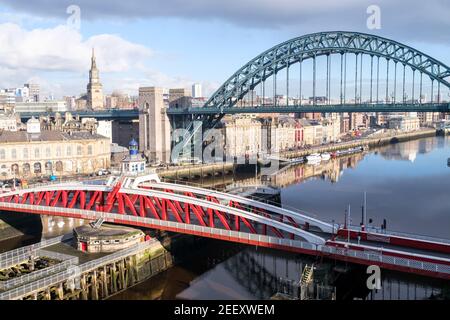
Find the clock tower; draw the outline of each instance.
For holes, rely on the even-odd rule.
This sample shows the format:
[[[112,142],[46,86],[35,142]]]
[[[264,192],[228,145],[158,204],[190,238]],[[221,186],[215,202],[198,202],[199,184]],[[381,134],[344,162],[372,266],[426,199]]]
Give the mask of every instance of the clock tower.
[[[103,100],[102,85],[99,78],[99,70],[97,69],[95,56],[94,49],[92,49],[91,66],[89,73],[89,82],[87,86],[87,107],[95,110],[104,108]]]

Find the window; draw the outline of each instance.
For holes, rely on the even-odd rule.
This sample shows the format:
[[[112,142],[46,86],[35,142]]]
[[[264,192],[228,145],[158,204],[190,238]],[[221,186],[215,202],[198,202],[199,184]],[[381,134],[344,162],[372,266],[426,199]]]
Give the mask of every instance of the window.
[[[46,157],[49,158],[51,157],[51,150],[48,146],[46,149]]]
[[[61,157],[62,153],[61,151],[61,147],[59,145],[56,150],[56,155],[57,157]]]
[[[57,161],[56,164],[56,171],[58,172],[62,172],[63,170],[63,165],[62,161]]]
[[[72,154],[72,147],[71,146],[67,146],[66,153],[67,156],[71,156]]]
[[[35,158],[38,159],[40,156],[40,152],[39,148],[36,148],[34,151]]]
[[[25,163],[24,165],[23,163],[23,173],[24,175],[28,175],[30,172],[30,165],[29,163]]]
[[[41,169],[41,164],[39,162],[35,162],[33,168],[34,166],[34,173],[36,174],[40,174],[42,170]]]
[[[17,152],[15,148],[14,147],[11,151],[11,155],[12,159],[16,159],[17,157]]]
[[[4,149],[0,149],[0,159],[5,159],[6,155],[5,150]]]
[[[28,148],[24,148],[23,151],[23,157],[24,159],[28,159]]]
[[[88,155],[92,155],[93,151],[92,145],[89,145],[88,148]]]
[[[82,155],[82,147],[81,146],[77,146],[77,155]]]

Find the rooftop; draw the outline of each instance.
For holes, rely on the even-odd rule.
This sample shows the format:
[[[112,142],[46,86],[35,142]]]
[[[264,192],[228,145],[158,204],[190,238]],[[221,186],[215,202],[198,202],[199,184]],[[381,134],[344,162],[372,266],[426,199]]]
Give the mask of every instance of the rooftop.
[[[88,132],[74,132],[70,133],[59,131],[54,131],[44,130],[39,133],[29,133],[25,131],[20,131],[14,132],[8,131],[4,131],[0,133],[0,143],[25,142],[54,141],[84,140],[103,139],[109,139],[99,134]]]
[[[74,232],[79,236],[86,237],[100,237],[105,239],[112,238],[121,238],[126,237],[137,234],[143,234],[141,230],[123,226],[104,224],[98,228],[94,228],[89,224],[87,224],[74,228]]]

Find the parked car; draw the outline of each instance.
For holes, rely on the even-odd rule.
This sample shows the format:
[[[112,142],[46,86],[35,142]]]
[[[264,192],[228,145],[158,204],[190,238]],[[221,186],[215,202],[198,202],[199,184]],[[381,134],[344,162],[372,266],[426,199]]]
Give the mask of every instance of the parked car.
[[[97,175],[99,176],[106,175],[110,174],[110,171],[106,169],[101,169],[97,171]]]

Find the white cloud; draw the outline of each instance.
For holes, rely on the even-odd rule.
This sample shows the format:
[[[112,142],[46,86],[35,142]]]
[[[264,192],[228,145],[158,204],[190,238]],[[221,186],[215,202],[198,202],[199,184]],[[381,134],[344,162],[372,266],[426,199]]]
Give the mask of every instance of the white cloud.
[[[127,41],[116,35],[104,34],[93,36],[83,41],[81,34],[76,30],[64,25],[57,26],[53,28],[26,30],[16,24],[10,23],[0,24],[0,66],[12,69],[22,69],[52,71],[70,71],[83,72],[89,65],[91,48],[95,47],[98,65],[104,72],[119,71],[127,71],[141,64],[151,56],[151,50],[144,46]]]
[[[15,23],[2,23],[0,27],[0,87],[12,87],[20,85],[33,77],[38,79],[44,92],[53,94],[58,97],[65,95],[76,95],[84,91],[87,81],[87,74],[90,64],[91,51],[94,47],[102,83],[103,82],[106,93],[118,89],[133,94],[137,93],[139,85],[151,85],[169,87],[189,87],[193,81],[186,77],[173,77],[156,70],[149,70],[146,66],[146,62],[153,57],[153,51],[145,46],[130,42],[117,35],[109,34],[100,34],[84,39],[78,31],[65,25],[61,25],[51,28],[42,28],[27,30]]]

